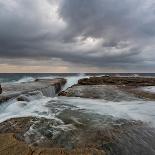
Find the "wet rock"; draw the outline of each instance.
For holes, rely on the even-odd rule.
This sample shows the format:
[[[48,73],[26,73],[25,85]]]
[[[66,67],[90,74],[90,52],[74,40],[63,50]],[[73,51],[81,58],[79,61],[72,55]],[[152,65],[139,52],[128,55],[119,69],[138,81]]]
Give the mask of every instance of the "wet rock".
[[[30,149],[26,144],[25,144],[22,142],[17,141],[14,136],[14,134],[0,134],[0,154],[3,155],[31,155],[32,153],[31,147]]]
[[[22,135],[24,135],[26,131],[28,131],[31,125],[33,125],[33,122],[38,120],[36,119],[38,118],[29,117],[25,117],[23,118],[13,118],[3,122],[0,125],[0,132],[1,134],[8,133],[14,133],[16,137],[20,140],[24,141],[24,136]]]
[[[0,83],[0,94],[2,94],[2,88]]]
[[[17,83],[3,84],[2,88],[3,90],[3,94],[0,95],[0,103],[1,103],[10,99],[15,98],[21,95],[32,93],[38,91],[40,91],[44,96],[51,97],[55,96],[61,89],[66,82],[66,80],[62,78],[57,78],[59,79],[45,79],[47,80],[38,79],[38,80],[33,82]],[[22,96],[23,97],[19,97],[19,100],[27,100],[26,98]]]
[[[25,142],[30,145],[34,147],[40,147],[57,148],[57,152],[61,147],[65,152],[66,148],[70,152],[74,152],[74,148],[76,151],[77,149],[84,150],[89,147],[92,150],[97,150],[97,152],[101,152],[106,151],[106,147],[104,146],[112,143],[124,133],[129,131],[130,129],[134,129],[143,126],[143,123],[136,121],[130,121],[123,119],[119,120],[115,120],[112,116],[103,116],[96,114],[86,113],[82,110],[65,110],[58,114],[56,119],[34,118],[30,117],[26,118],[17,118],[8,120],[0,124],[0,133],[3,134],[10,133],[14,133],[14,137],[19,140]]]
[[[29,102],[30,101],[26,96],[22,95],[21,95],[15,99],[17,99],[17,101],[24,101]]]
[[[79,80],[78,83],[80,85],[119,85],[134,86],[155,86],[155,78],[138,77],[107,77],[103,76],[105,77],[92,77]]]
[[[62,91],[57,95],[60,96],[67,96],[67,92],[66,91]]]
[[[60,96],[75,97],[92,98],[99,99],[103,99],[111,101],[121,101],[126,100],[124,101],[129,101],[137,99],[134,95],[130,95],[129,93],[119,90],[118,87],[109,85],[76,85],[70,88],[69,88],[64,92],[59,93]]]
[[[17,140],[14,136],[14,134],[0,134],[0,154],[3,155],[74,155],[105,155],[105,153],[106,152],[95,149],[88,149],[90,148],[81,149],[67,150],[59,148],[51,148],[53,149],[47,148],[43,148],[31,147],[26,144],[22,142]]]
[[[103,145],[112,143],[113,142],[121,136],[124,132],[128,132],[128,130],[135,129],[143,126],[144,124],[140,121],[136,121],[121,119],[116,120],[111,116],[103,116],[96,114],[84,113],[86,112],[71,110],[66,110],[57,116],[57,117],[61,119],[66,123],[68,124],[72,124],[77,128],[76,131],[76,135],[71,135],[74,136],[76,140],[77,138],[76,145],[76,146],[85,147],[83,146],[92,148],[93,147],[98,149],[100,150],[104,149],[105,151],[106,149]]]
[[[150,100],[155,100],[155,94],[150,92],[147,92],[141,89],[141,87],[127,86],[119,86],[119,88],[120,90],[128,93],[135,96],[136,97],[141,99]]]
[[[106,146],[106,149],[107,155],[154,155],[155,153],[155,129],[150,127],[140,127],[138,128],[133,128],[127,131],[124,131],[119,138],[115,139],[112,143],[107,144],[103,146],[105,148]]]
[[[43,97],[43,94],[39,91],[33,91],[35,92],[31,92],[26,94],[19,95],[16,99],[18,101],[23,101],[30,102],[32,100],[39,99]]]
[[[59,92],[59,96],[75,97],[94,98],[98,98],[113,101],[118,101],[125,100],[130,101],[128,100],[143,99],[148,99],[155,100],[155,96],[154,93],[143,91],[140,88],[143,86],[154,86],[155,84],[155,78],[137,77],[107,77],[103,76],[105,77],[92,77],[79,80],[77,85],[75,85],[60,93]]]

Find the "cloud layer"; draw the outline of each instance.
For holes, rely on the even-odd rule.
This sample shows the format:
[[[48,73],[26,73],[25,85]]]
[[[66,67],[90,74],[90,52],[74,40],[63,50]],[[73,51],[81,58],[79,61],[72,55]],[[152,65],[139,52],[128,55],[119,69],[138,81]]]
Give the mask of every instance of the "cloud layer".
[[[0,65],[14,65],[20,68],[20,66],[44,66],[49,67],[53,66],[58,67],[65,67],[69,69],[67,71],[79,72],[73,70],[77,68],[83,68],[87,71],[95,69],[94,71],[102,71],[106,70],[112,71],[111,67],[117,71],[147,71],[154,72],[155,60],[155,10],[155,2],[152,0],[143,1],[145,0],[62,0],[4,0],[6,1],[0,0]]]

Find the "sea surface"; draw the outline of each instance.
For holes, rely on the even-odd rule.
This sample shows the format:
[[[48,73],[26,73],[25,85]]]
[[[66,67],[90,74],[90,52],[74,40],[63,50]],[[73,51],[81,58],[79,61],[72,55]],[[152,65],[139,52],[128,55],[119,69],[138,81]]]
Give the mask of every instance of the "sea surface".
[[[139,76],[150,77],[155,77],[155,73],[0,73],[0,83],[5,82],[17,82],[17,81],[21,82],[25,82],[34,80],[36,78],[42,78],[46,77],[44,78],[53,77],[69,77],[86,76],[106,76],[108,75],[112,76],[110,75],[119,76],[137,76],[135,77]]]

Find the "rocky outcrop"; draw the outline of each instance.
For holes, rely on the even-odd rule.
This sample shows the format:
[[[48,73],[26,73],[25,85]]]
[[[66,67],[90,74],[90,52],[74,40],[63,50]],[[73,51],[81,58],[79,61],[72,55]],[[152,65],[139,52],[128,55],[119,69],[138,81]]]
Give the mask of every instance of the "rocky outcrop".
[[[155,86],[155,78],[137,77],[89,77],[91,78],[87,78],[79,80],[78,83],[80,85],[119,85],[132,86],[136,87],[137,86]]]
[[[122,91],[126,92],[135,96],[135,97],[147,100],[155,100],[155,94],[150,92],[144,91],[143,89],[139,89],[142,87],[138,87],[137,89],[137,87],[125,86],[119,86],[119,89]]]
[[[3,92],[4,93],[0,95],[0,102],[3,102],[13,98],[16,98],[17,96],[17,100],[27,100],[29,99],[23,96],[31,96],[31,92],[33,94],[35,92],[41,92],[44,96],[51,97],[55,96],[61,89],[66,82],[66,80],[62,78],[58,78],[56,79],[47,79],[45,80],[39,79],[33,82],[15,83],[3,84],[2,86]]]
[[[31,155],[32,153],[32,152],[31,148],[30,148],[22,142],[17,141],[14,136],[14,134],[0,134],[0,155]]]
[[[2,88],[0,83],[0,94],[2,94]]]
[[[122,119],[115,120],[112,116],[104,116],[90,113],[86,113],[81,110],[65,110],[57,115],[58,119],[52,120],[53,119],[37,118],[30,117],[24,118],[17,118],[8,120],[0,124],[0,148],[6,148],[4,149],[0,149],[0,154],[2,153],[4,155],[6,150],[12,155],[20,154],[20,152],[16,152],[22,149],[26,152],[32,152],[45,154],[64,155],[105,155],[105,152],[108,152],[112,144],[115,144],[115,141],[120,138],[125,134],[129,132],[132,134],[136,135],[140,128],[141,128],[145,125],[142,122]],[[63,122],[59,122],[60,118]],[[133,133],[130,131],[134,129]],[[16,151],[11,154],[13,149],[13,151]],[[29,148],[28,144],[31,146]]]
[[[155,96],[153,93],[144,91],[141,89],[139,89],[140,87],[145,86],[155,86],[155,78],[137,77],[89,77],[91,78],[87,78],[79,80],[77,85],[75,85],[65,91],[60,92],[59,95],[60,96],[75,97],[94,98],[104,99],[112,101],[116,101],[127,100],[127,101],[132,100],[139,99],[137,98],[144,99],[148,99],[155,100]]]
[[[129,101],[137,99],[137,98],[132,95],[128,95],[130,94],[124,92],[124,91],[119,90],[116,86],[108,85],[76,85],[69,88],[67,90],[60,93],[59,92],[59,96],[76,97],[88,98],[103,99],[111,101],[121,101],[126,100],[124,101]]]
[[[54,149],[47,148],[43,148],[31,147],[26,144],[23,142],[19,141],[15,138],[14,134],[0,134],[0,155],[105,155],[104,151],[100,151],[96,149],[88,149],[90,148],[82,149],[77,149],[71,150],[71,151],[59,148],[52,148]]]

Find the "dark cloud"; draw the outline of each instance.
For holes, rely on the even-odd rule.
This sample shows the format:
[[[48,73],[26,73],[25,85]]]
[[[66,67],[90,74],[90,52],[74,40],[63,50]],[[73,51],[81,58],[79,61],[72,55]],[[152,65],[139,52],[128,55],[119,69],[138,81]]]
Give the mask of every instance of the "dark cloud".
[[[154,41],[155,43],[155,4],[153,0],[143,1],[145,0],[124,0],[120,1],[116,0],[44,0],[46,1],[38,0],[0,0],[0,57],[6,59],[8,64],[17,64],[20,59],[25,60],[21,63],[26,65],[32,60],[36,63],[42,61],[48,61],[47,65],[53,62],[53,58],[60,62],[66,62],[72,64],[82,64],[86,66],[103,67],[117,67],[138,70],[138,68],[153,67],[155,64]]]

